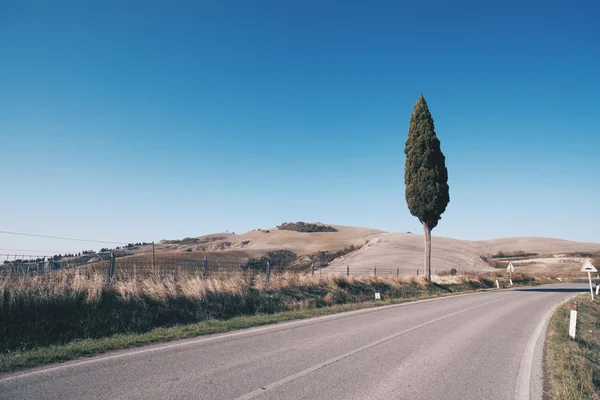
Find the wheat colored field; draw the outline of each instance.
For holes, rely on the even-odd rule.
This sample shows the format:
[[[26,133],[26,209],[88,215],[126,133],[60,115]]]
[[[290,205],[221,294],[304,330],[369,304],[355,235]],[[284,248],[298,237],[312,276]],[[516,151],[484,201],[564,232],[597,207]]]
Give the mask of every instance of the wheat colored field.
[[[181,257],[197,259],[207,256],[211,259],[226,261],[238,261],[242,259],[259,258],[271,250],[288,250],[300,255],[312,254],[319,251],[335,252],[354,245],[362,248],[335,260],[323,272],[342,272],[348,265],[352,268],[423,268],[423,235],[408,233],[391,233],[369,228],[331,225],[339,231],[335,232],[305,233],[269,228],[248,232],[243,234],[225,233],[217,233],[196,238],[202,243],[187,244],[162,241],[156,245],[156,257]],[[432,243],[432,268],[448,270],[452,268],[468,271],[489,271],[491,267],[480,257],[501,252],[521,251],[547,255],[571,252],[600,252],[600,244],[577,242],[551,238],[529,237],[505,238],[481,241],[462,240],[433,236]],[[150,255],[152,251],[151,246],[142,246],[134,252],[139,255]],[[559,267],[557,263],[537,263],[536,270]],[[571,266],[575,270],[579,264],[574,262]],[[565,265],[560,265],[560,269],[564,270]]]

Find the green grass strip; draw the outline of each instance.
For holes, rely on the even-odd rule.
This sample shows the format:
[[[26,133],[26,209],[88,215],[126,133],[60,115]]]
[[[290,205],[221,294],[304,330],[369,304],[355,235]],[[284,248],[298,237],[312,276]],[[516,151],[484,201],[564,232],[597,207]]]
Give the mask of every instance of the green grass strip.
[[[575,297],[578,302],[577,328],[576,339],[572,340],[568,335],[570,314],[570,302],[561,306],[552,317],[548,331],[546,346],[546,361],[549,387],[547,395],[552,399],[569,400],[600,400],[600,299],[592,301],[589,294]]]

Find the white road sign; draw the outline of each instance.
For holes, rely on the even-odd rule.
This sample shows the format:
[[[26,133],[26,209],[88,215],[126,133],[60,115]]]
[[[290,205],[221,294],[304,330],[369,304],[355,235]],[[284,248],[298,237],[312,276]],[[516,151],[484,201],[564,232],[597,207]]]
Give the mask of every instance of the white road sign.
[[[598,272],[589,259],[588,259],[584,265],[581,270],[583,272],[587,272],[590,288],[591,298],[593,302],[594,299],[593,287],[592,285],[591,272]]]
[[[598,272],[598,271],[589,260],[584,264],[584,265],[581,270],[581,272]]]
[[[514,272],[514,267],[511,261],[507,267],[507,272],[512,273]]]

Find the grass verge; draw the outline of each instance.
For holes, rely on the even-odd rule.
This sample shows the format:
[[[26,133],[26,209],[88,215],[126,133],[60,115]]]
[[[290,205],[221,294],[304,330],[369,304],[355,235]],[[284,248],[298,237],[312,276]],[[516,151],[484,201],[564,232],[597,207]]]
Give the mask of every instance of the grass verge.
[[[551,399],[570,400],[600,400],[600,301],[591,301],[591,297],[587,294],[575,297],[578,302],[577,331],[576,339],[572,340],[568,335],[570,312],[570,302],[561,306],[552,317],[548,330],[545,357],[548,382],[547,396]]]

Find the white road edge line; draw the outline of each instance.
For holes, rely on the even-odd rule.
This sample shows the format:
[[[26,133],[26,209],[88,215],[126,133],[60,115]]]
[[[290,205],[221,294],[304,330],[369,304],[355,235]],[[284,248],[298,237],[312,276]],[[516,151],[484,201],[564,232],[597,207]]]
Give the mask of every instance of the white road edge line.
[[[504,300],[505,299],[498,299],[479,304],[456,312],[445,315],[394,334],[365,345],[333,358],[313,366],[265,386],[237,398],[234,400],[248,400],[256,397],[268,391],[276,388],[313,372],[358,353],[400,336],[429,325],[465,312],[469,311],[473,309]]]
[[[514,400],[530,400],[531,390],[531,382],[534,359],[534,355],[537,343],[540,340],[543,329],[559,306],[569,301],[579,293],[562,300],[553,306],[542,318],[531,335],[523,354],[517,378],[514,396]]]
[[[10,381],[48,373],[58,370],[99,362],[128,357],[146,353],[157,352],[174,348],[189,346],[207,342],[214,341],[272,330],[276,330],[292,326],[310,324],[323,321],[385,310],[385,309],[406,306],[451,298],[455,298],[474,295],[480,295],[486,293],[498,293],[499,291],[483,291],[471,293],[455,294],[428,299],[407,302],[357,310],[310,318],[295,321],[291,321],[254,328],[245,329],[230,333],[218,334],[214,336],[188,340],[184,339],[166,344],[134,350],[125,350],[117,354],[107,355],[100,355],[87,359],[67,362],[56,366],[25,372],[17,373],[0,378],[0,384]],[[500,291],[516,291],[513,287],[509,289],[501,289]]]

